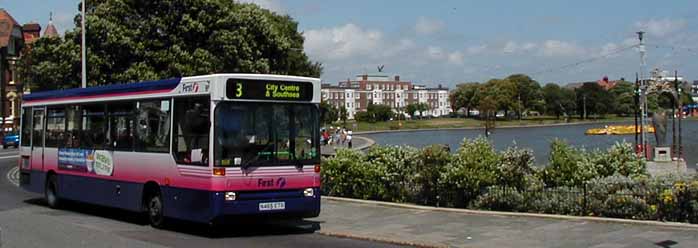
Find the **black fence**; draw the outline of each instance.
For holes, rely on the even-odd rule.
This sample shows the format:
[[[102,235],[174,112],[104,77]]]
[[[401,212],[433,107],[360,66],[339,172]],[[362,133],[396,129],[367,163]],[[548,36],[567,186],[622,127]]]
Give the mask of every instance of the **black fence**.
[[[679,184],[669,185],[663,185],[644,183],[588,183],[577,187],[532,187],[520,188],[508,186],[494,186],[484,187],[474,191],[460,191],[437,189],[432,193],[417,189],[391,189],[381,197],[374,197],[370,199],[376,200],[411,203],[439,207],[463,208],[502,211],[540,213],[585,216],[596,216],[631,219],[669,221],[698,223],[698,187],[694,188]]]

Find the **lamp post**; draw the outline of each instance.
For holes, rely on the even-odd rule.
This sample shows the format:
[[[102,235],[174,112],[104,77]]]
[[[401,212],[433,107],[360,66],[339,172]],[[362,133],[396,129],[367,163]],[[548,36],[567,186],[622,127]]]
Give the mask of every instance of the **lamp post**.
[[[86,81],[87,83],[86,76],[86,45],[85,32],[86,34],[85,25],[86,21],[85,6],[85,0],[82,0],[81,9],[82,10],[81,17],[81,70],[82,68],[81,77],[81,86],[82,88],[86,88]]]

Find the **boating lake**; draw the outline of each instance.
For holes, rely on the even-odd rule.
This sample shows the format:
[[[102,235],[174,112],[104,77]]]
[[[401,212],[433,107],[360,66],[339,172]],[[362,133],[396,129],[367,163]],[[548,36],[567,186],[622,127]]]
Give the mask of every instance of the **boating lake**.
[[[634,143],[634,135],[584,135],[585,131],[590,128],[602,128],[606,125],[612,125],[607,123],[592,123],[588,124],[562,125],[556,126],[503,128],[495,128],[489,139],[499,151],[514,145],[523,148],[531,149],[534,153],[536,165],[547,165],[551,141],[555,139],[561,139],[576,147],[583,147],[588,150],[595,149],[605,149],[616,143],[625,141],[630,143]],[[468,130],[430,130],[377,133],[360,135],[374,140],[379,145],[407,145],[417,147],[422,147],[433,144],[446,144],[450,146],[452,152],[456,151],[464,138],[472,139],[484,135],[484,129],[472,129]],[[684,156],[690,169],[695,168],[698,161],[698,120],[682,120],[683,146]],[[671,119],[667,125],[667,144],[672,144]],[[654,147],[655,139],[653,133],[648,133],[648,138]],[[612,123],[616,125],[626,125],[634,123]]]

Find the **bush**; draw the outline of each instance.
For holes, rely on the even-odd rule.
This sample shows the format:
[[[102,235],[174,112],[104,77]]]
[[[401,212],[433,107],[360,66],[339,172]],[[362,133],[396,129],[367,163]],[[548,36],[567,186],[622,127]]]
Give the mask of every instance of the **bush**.
[[[385,190],[377,197],[384,200],[399,202],[406,202],[414,198],[417,187],[415,182],[416,170],[418,161],[419,153],[417,149],[411,147],[401,146],[374,146],[369,149],[366,156],[367,161],[372,170],[376,170],[380,175],[374,183],[380,186]]]
[[[452,156],[449,151],[448,148],[442,145],[432,145],[424,148],[419,152],[419,158],[416,164],[415,182],[418,189],[417,200],[418,198],[420,203],[429,205],[436,204],[439,190],[438,185],[438,181],[446,166],[451,162]]]
[[[555,186],[572,186],[581,185],[582,182],[586,181],[592,172],[584,171],[580,167],[582,156],[582,151],[573,148],[563,141],[559,140],[554,140],[551,145],[549,160],[549,165],[542,171],[542,177],[546,185]]]
[[[443,193],[447,194],[450,201],[447,205],[460,206],[466,206],[473,198],[479,194],[480,189],[490,186],[495,184],[497,179],[497,166],[502,160],[490,143],[485,138],[480,138],[473,140],[465,138],[459,149],[441,175],[439,179],[439,187]]]
[[[645,160],[636,156],[630,143],[617,143],[606,151],[599,150],[588,152],[582,149],[575,149],[564,142],[559,140],[556,140],[551,143],[551,150],[549,164],[543,171],[542,176],[547,186],[581,186],[586,182],[593,179],[606,177],[618,174],[635,178],[643,177],[647,176]]]
[[[471,207],[474,208],[486,210],[505,211],[527,211],[524,207],[524,196],[517,190],[515,188],[498,186],[488,187],[487,192],[481,195],[473,202]]]
[[[555,188],[545,188],[538,190],[531,190],[526,192],[525,197],[527,205],[526,206],[527,211],[531,212],[553,214],[567,214],[576,215],[582,213],[583,204],[583,191],[575,187],[557,187]]]
[[[497,184],[502,185],[511,186],[521,190],[525,189],[526,183],[526,176],[531,175],[534,171],[533,167],[534,159],[532,151],[527,149],[519,149],[516,147],[510,147],[501,153],[501,161],[498,166],[497,175]]]
[[[366,162],[366,157],[360,152],[348,149],[338,149],[335,157],[327,160],[323,161],[322,177],[323,193],[329,195],[349,197],[364,199],[377,199],[385,190],[383,186],[376,183],[381,176],[382,178],[382,173],[371,166]]]
[[[498,154],[487,140],[481,138],[473,140],[464,139],[456,154],[450,154],[446,147],[435,145],[420,149],[392,146],[374,146],[365,153],[339,148],[336,156],[323,161],[323,193],[333,195],[357,198],[461,207],[469,206],[475,208],[493,210],[600,216],[620,218],[649,219],[698,223],[698,178],[674,177],[647,178],[644,160],[635,156],[627,144],[616,144],[605,153],[599,151],[589,152],[571,147],[563,142],[553,141],[549,168],[538,170],[534,167],[531,151],[512,147]]]

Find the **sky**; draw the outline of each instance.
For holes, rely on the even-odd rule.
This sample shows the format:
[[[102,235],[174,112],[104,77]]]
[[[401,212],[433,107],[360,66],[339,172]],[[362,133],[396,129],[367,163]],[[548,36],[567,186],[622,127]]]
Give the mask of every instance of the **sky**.
[[[450,87],[463,82],[483,82],[493,78],[502,78],[514,73],[524,73],[543,84],[552,82],[560,84],[597,80],[607,76],[613,80],[624,78],[632,81],[641,68],[636,31],[644,31],[647,45],[647,71],[654,68],[670,71],[676,70],[687,80],[698,80],[698,47],[698,0],[655,1],[561,0],[493,0],[489,1],[449,0],[430,1],[398,0],[371,1],[367,0],[338,1],[316,0],[241,0],[255,3],[278,13],[291,16],[298,22],[306,40],[304,49],[311,59],[324,65],[323,81],[333,83],[365,73],[377,73],[377,66],[384,65],[384,74],[400,75],[401,79],[432,86],[439,84]],[[78,0],[0,0],[0,7],[5,8],[21,23],[34,21],[46,26],[50,12],[54,12],[54,22],[61,33],[74,27],[73,18],[77,13]]]

